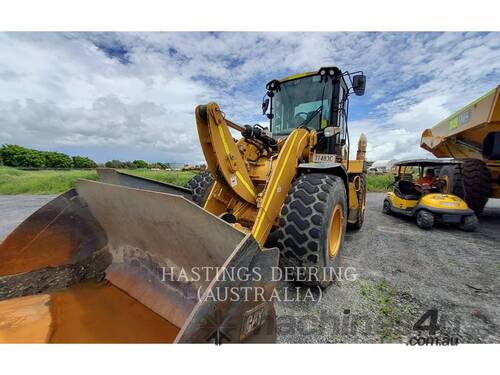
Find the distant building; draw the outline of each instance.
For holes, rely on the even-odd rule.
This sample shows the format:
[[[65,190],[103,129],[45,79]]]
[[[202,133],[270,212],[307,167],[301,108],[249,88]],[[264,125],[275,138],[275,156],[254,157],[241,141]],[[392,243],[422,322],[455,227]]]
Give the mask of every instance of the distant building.
[[[372,165],[368,168],[368,173],[371,174],[383,174],[388,173],[390,172],[393,165],[397,160],[393,159],[389,160],[378,160],[374,161]]]

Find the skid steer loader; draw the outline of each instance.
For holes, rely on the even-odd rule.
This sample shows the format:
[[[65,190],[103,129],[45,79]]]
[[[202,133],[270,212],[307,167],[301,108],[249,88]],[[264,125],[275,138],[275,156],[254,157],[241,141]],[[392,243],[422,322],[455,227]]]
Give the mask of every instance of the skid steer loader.
[[[357,230],[363,225],[366,198],[365,165],[366,137],[360,136],[356,160],[349,160],[349,139],[347,125],[348,99],[350,94],[363,95],[365,87],[365,75],[341,72],[337,67],[326,67],[318,71],[269,82],[262,110],[270,120],[270,131],[262,126],[240,126],[227,119],[217,104],[200,105],[194,110],[201,145],[209,172],[194,178],[187,189],[107,169],[98,170],[100,181],[79,180],[74,188],[61,195],[30,216],[0,244],[0,342],[274,342],[276,334],[276,321],[273,299],[276,280],[274,273],[279,259],[299,281],[323,288],[333,281],[331,270],[338,265],[347,223]],[[231,298],[219,296],[221,291],[231,290]],[[231,130],[242,135],[235,141]]]

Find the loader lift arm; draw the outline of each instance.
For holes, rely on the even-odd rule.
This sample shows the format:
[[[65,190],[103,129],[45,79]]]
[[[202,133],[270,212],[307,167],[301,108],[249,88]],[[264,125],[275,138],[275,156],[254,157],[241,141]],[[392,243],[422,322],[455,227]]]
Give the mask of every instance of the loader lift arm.
[[[217,176],[217,171],[221,172],[226,182],[239,197],[249,203],[256,203],[256,189],[250,177],[246,166],[229,130],[228,122],[225,119],[219,107],[216,103],[210,103],[205,106],[198,106],[196,109],[196,115],[197,127],[201,146],[209,168],[213,176]]]
[[[245,161],[242,154],[247,150],[243,147],[239,148],[230,133],[230,127],[239,131],[245,137],[251,136],[246,129],[225,119],[220,109],[216,103],[210,103],[205,106],[198,106],[196,110],[196,118],[199,137],[208,168],[216,180],[218,186],[233,196],[227,202],[226,210],[220,216],[230,213],[234,216],[235,222],[239,221],[238,212],[251,210],[254,214],[253,224],[251,228],[247,228],[260,245],[264,245],[271,229],[278,216],[298,167],[299,159],[308,160],[316,140],[315,131],[304,128],[296,128],[279,147],[279,152],[275,151],[277,158],[262,157],[262,161],[270,171],[263,188],[259,189],[252,179],[249,163]],[[259,142],[259,139],[249,139],[248,142]]]

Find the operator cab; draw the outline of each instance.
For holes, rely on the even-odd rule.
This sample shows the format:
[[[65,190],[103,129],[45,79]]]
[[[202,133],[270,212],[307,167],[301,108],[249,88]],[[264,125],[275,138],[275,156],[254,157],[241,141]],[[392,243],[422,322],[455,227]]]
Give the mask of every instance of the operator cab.
[[[283,79],[270,81],[266,86],[267,90],[266,97],[262,106],[263,112],[270,120],[270,127],[273,137],[278,138],[287,136],[295,129],[301,127],[317,130],[318,140],[316,151],[323,154],[336,154],[340,156],[343,147],[348,141],[347,121],[348,113],[348,95],[353,92],[357,95],[364,95],[366,79],[362,73],[352,76],[347,72],[342,73],[337,67],[325,67],[316,72],[304,73]],[[346,76],[350,84],[349,86],[346,81]]]

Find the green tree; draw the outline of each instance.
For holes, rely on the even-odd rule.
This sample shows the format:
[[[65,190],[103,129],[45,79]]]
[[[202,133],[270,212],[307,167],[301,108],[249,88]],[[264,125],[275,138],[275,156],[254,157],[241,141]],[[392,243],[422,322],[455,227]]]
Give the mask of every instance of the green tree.
[[[45,159],[45,166],[49,168],[72,168],[73,164],[72,158],[67,155],[63,153],[53,152],[41,152],[41,153]]]
[[[123,168],[130,169],[135,169],[137,168],[135,164],[131,161],[127,161],[123,162]]]
[[[2,146],[0,150],[0,154],[3,161],[4,165],[13,167],[30,168],[41,168],[46,167],[46,162],[45,158],[42,153],[36,150],[25,148],[21,146],[17,145],[12,145],[8,144]]]
[[[74,156],[72,157],[73,163],[73,168],[86,169],[91,168],[95,168],[98,166],[97,165],[94,161],[87,157],[81,156]]]
[[[107,162],[106,161],[105,166],[108,168],[112,168],[119,169],[124,168],[124,163],[119,160],[112,160]]]
[[[133,163],[134,164],[136,168],[148,168],[148,163],[143,160],[134,160]]]

